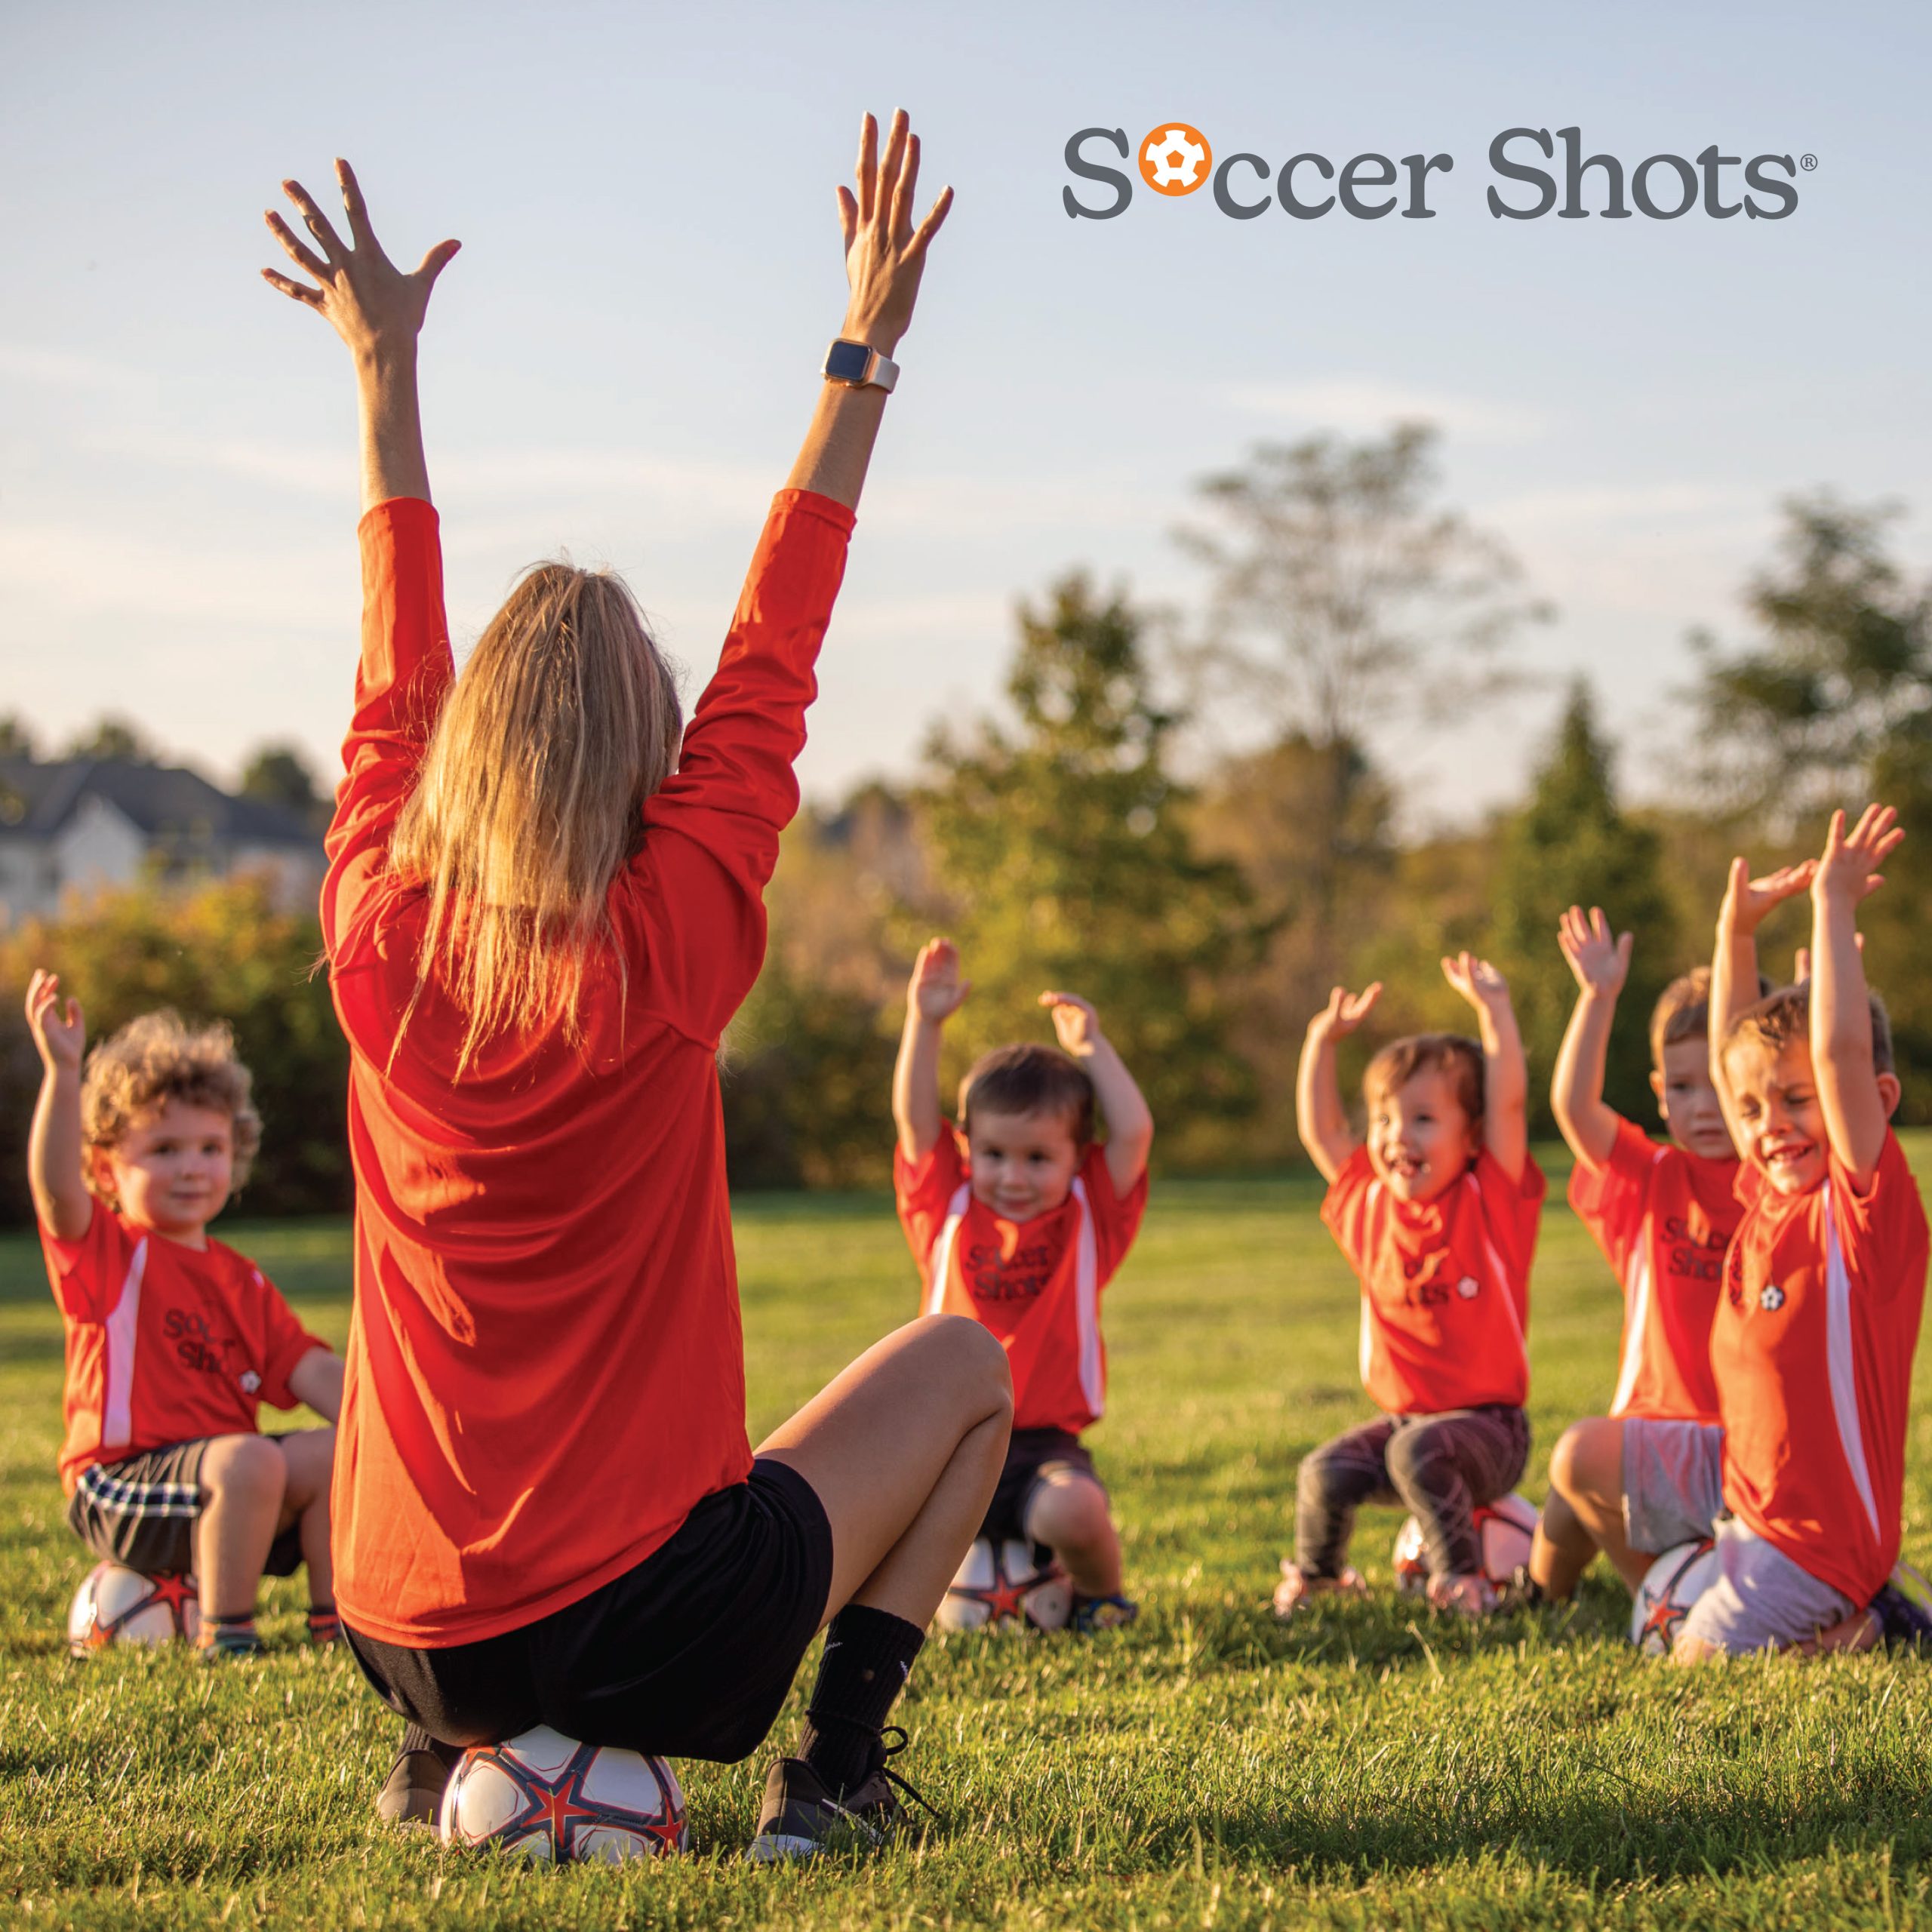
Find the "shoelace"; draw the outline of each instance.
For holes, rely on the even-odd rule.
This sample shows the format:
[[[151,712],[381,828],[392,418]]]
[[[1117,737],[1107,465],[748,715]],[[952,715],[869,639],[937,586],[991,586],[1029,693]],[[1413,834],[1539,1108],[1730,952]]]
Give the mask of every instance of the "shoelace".
[[[880,1734],[881,1757],[877,1772],[896,1789],[915,1801],[943,1828],[949,1824],[947,1817],[908,1780],[891,1768],[889,1760],[905,1751],[909,1745],[909,1737],[902,1726],[890,1725],[884,1727]],[[888,1738],[897,1738],[897,1743],[888,1743]]]

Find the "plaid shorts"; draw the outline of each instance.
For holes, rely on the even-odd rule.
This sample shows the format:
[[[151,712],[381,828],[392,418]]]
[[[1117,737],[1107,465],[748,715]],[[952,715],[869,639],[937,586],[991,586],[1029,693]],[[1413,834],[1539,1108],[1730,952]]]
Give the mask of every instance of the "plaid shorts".
[[[192,1574],[195,1570],[193,1530],[204,1506],[198,1469],[211,1438],[195,1438],[115,1462],[92,1465],[82,1472],[68,1509],[68,1524],[94,1554],[147,1576]],[[299,1525],[292,1525],[275,1539],[263,1574],[291,1576],[302,1564]]]

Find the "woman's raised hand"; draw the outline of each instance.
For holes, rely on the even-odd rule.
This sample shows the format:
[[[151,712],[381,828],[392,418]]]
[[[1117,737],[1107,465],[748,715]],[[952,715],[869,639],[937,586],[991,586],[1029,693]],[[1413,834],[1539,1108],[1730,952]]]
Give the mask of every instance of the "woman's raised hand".
[[[869,112],[863,117],[854,191],[841,187],[836,192],[851,294],[843,334],[890,355],[909,325],[929,243],[945,220],[954,195],[950,186],[943,189],[915,230],[913,223],[920,155],[919,139],[910,132],[908,116],[902,109],[894,112],[882,155],[879,152],[878,124]]]
[[[346,160],[337,159],[335,168],[352,245],[346,246],[319,206],[300,183],[290,179],[281,184],[316,245],[313,249],[300,240],[279,213],[265,210],[266,222],[291,260],[319,285],[312,288],[275,269],[263,269],[263,278],[288,297],[321,313],[359,360],[414,348],[436,278],[461,245],[448,239],[431,248],[414,272],[400,272],[388,259],[374,232],[355,174]]]

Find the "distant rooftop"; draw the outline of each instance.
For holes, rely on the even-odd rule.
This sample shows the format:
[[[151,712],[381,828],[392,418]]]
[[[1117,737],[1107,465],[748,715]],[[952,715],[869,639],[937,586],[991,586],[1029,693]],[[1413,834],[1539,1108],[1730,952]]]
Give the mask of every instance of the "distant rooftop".
[[[280,804],[228,794],[191,769],[114,759],[41,761],[20,758],[0,758],[0,838],[12,835],[47,838],[58,835],[91,797],[111,805],[150,840],[167,848],[212,843],[229,845],[314,848],[318,836],[299,813]]]

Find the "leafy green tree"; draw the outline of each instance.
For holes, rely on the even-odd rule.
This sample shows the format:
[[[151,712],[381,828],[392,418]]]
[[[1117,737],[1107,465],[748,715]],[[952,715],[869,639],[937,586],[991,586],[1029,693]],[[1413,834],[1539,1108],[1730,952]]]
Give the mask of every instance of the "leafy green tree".
[[[1676,928],[1661,869],[1661,843],[1655,830],[1624,815],[1616,795],[1611,750],[1599,732],[1587,683],[1575,684],[1547,755],[1533,777],[1528,801],[1501,829],[1496,881],[1491,956],[1509,978],[1531,1068],[1533,1118],[1547,1124],[1549,1082],[1576,995],[1575,982],[1556,944],[1558,919],[1568,906],[1601,906],[1616,930],[1634,932],[1635,942],[1629,978],[1620,999],[1606,1069],[1605,1099],[1614,1109],[1642,1123],[1653,1118],[1656,1106],[1648,1087],[1648,1018],[1658,995],[1676,974],[1699,961],[1687,955]]]
[[[153,764],[159,761],[158,751],[138,728],[127,720],[105,715],[86,731],[76,736],[66,746],[61,755],[70,760],[122,761],[131,763]]]
[[[286,744],[269,744],[258,748],[243,769],[238,788],[242,796],[282,807],[294,812],[318,829],[325,829],[331,815],[331,806],[318,790],[310,767],[299,750]]]
[[[1869,976],[1890,1007],[1905,1097],[1902,1119],[1932,1120],[1932,969],[1921,936],[1932,894],[1932,586],[1909,579],[1887,551],[1886,530],[1900,512],[1892,505],[1850,506],[1827,491],[1788,500],[1775,564],[1749,580],[1745,603],[1762,629],[1757,643],[1727,654],[1708,635],[1694,639],[1703,657],[1701,700],[1708,794],[1714,804],[1758,830],[1748,850],[1762,860],[1817,851],[1829,811],[1878,799],[1897,806],[1909,837],[1886,868],[1887,886],[1860,909]]]
[[[207,884],[188,893],[149,887],[111,893],[51,921],[33,921],[0,937],[0,986],[8,989],[16,1012],[0,1054],[0,1212],[19,1222],[32,1215],[25,1183],[25,1138],[39,1078],[39,1062],[18,1009],[19,993],[36,964],[52,968],[85,1004],[91,1045],[143,1012],[171,1005],[192,1022],[223,1019],[232,1025],[241,1059],[250,1067],[264,1127],[263,1147],[239,1205],[251,1214],[343,1211],[352,1198],[344,1121],[348,1051],[334,1018],[325,977],[315,970],[322,946],[316,914],[279,909],[265,881],[246,877]]]
[[[1247,889],[1233,865],[1200,856],[1190,831],[1191,794],[1173,777],[1167,761],[1178,717],[1156,701],[1142,642],[1143,620],[1118,593],[1104,599],[1077,573],[1051,587],[1043,608],[1021,608],[1019,645],[1006,686],[1017,728],[985,720],[963,739],[942,731],[930,749],[931,778],[917,801],[948,909],[943,915],[976,989],[948,1035],[960,1063],[990,1045],[1017,1038],[1051,1038],[1037,995],[1062,987],[1088,997],[1148,1096],[1170,1155],[1251,1105],[1252,1075],[1230,1041],[1222,976],[1254,956],[1258,936]]]
[[[38,757],[38,741],[32,727],[17,712],[8,712],[0,715],[0,758],[32,759]]]

